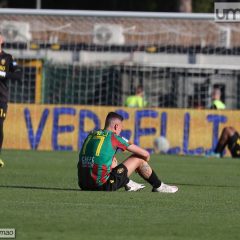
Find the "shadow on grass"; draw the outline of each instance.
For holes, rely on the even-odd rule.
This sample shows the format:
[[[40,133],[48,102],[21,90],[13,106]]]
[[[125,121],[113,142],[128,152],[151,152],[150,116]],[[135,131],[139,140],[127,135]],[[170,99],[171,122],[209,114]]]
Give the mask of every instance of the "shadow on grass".
[[[68,188],[52,187],[48,187],[32,186],[28,186],[10,185],[0,185],[0,188],[5,188],[22,189],[40,190],[44,190],[61,191],[82,191],[81,189],[75,188]],[[203,184],[185,183],[171,183],[171,184],[179,186],[199,187],[207,187],[224,188],[240,188],[240,186],[221,185],[215,185],[211,184],[207,185]]]
[[[235,186],[227,185],[219,185],[207,184],[209,185],[205,184],[201,184],[187,183],[170,183],[178,186],[182,186],[197,187],[210,187],[225,188],[240,188],[240,186],[236,186],[235,184]]]
[[[31,186],[25,186],[9,185],[0,185],[0,188],[8,188],[21,189],[25,189],[40,190],[52,190],[56,191],[54,190],[61,191],[81,191],[80,189],[72,188],[65,188],[51,187],[47,187]]]

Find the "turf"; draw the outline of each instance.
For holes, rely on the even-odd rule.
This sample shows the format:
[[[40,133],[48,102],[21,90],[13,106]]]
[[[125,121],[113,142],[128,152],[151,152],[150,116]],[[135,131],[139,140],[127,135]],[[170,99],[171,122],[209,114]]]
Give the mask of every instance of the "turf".
[[[105,240],[122,239],[136,240],[171,239],[238,239],[240,234],[239,224],[240,220],[240,206],[239,202],[240,196],[240,161],[228,158],[222,159],[209,159],[201,157],[167,156],[152,155],[151,164],[164,182],[178,185],[180,189],[176,194],[166,194],[152,193],[150,186],[142,191],[133,193],[122,191],[109,193],[101,192],[86,192],[78,190],[76,172],[77,152],[49,152],[27,151],[5,151],[3,155],[6,165],[0,169],[0,228],[16,228],[16,239],[23,239],[91,239]],[[135,174],[132,179],[140,182],[144,182]],[[124,155],[118,157],[123,159]]]

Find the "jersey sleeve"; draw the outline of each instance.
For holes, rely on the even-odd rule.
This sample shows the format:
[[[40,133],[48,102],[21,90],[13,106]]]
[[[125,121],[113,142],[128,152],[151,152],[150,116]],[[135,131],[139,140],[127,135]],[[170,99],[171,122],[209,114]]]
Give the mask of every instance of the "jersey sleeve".
[[[15,61],[11,55],[8,56],[10,56],[9,59],[9,72],[6,73],[6,77],[11,79],[14,80],[19,80],[17,81],[21,80],[21,69],[18,65],[16,61]]]
[[[130,144],[125,140],[121,137],[115,134],[112,134],[111,139],[112,144],[113,148],[117,149],[118,148],[124,151],[126,150],[129,145],[130,147]]]
[[[13,59],[11,55],[9,55],[9,72],[14,72]]]

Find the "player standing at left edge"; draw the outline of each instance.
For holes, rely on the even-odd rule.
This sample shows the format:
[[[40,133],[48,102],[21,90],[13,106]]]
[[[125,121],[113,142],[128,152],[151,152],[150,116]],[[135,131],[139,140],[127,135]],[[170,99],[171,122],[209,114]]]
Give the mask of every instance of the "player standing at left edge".
[[[21,69],[17,66],[17,64],[13,59],[12,55],[9,54],[2,50],[2,45],[4,41],[4,39],[2,34],[0,31],[0,153],[1,154],[4,133],[3,135],[3,124],[6,117],[7,111],[8,94],[9,94],[8,86],[8,82],[10,79],[13,80],[20,80],[22,75],[21,73]],[[4,163],[2,160],[0,155],[0,163],[0,167],[4,167]]]

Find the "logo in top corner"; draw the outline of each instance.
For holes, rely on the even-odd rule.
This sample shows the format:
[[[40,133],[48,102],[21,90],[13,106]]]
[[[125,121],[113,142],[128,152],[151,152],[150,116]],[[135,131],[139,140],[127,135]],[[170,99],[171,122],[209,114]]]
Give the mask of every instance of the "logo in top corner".
[[[1,65],[5,65],[6,61],[5,59],[1,59]]]
[[[227,2],[215,2],[214,5],[214,13],[215,21],[220,22],[240,22],[240,3],[236,2],[231,2],[225,1]]]

